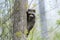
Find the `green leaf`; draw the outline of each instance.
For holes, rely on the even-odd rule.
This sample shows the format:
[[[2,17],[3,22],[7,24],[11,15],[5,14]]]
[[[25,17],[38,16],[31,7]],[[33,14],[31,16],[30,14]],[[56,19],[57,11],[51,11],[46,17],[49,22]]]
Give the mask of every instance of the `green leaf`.
[[[0,10],[0,13],[3,13],[3,10]]]
[[[57,20],[57,22],[56,22],[59,26],[60,24],[60,20]]]
[[[60,14],[60,9],[58,12],[59,16]]]

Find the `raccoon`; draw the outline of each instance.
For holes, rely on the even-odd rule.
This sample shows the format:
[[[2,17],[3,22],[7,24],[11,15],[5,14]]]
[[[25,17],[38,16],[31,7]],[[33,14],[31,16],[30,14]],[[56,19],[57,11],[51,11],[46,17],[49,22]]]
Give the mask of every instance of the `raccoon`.
[[[35,10],[33,9],[28,9],[27,13],[26,11],[27,15],[27,26],[28,34],[26,35],[29,35],[30,31],[34,26],[35,22]]]

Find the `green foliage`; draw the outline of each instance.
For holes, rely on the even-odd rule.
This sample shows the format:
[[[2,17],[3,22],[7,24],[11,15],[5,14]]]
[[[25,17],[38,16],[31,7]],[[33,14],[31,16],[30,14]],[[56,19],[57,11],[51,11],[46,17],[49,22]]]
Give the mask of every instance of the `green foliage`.
[[[56,24],[60,25],[60,20],[58,20],[57,19]]]
[[[54,31],[54,28],[52,27],[50,27],[49,32],[50,33]]]
[[[12,36],[11,34],[12,34],[12,23],[10,19],[9,20],[7,20],[10,17],[10,14],[11,13],[10,10],[12,10],[10,7],[12,7],[13,3],[14,0],[5,0],[5,2],[0,3],[1,8],[0,8],[0,25],[3,29],[2,35],[0,36],[0,40],[11,40]],[[3,14],[1,15],[1,14]],[[6,2],[6,3],[5,3]],[[4,7],[3,7],[4,6]],[[7,21],[6,20],[7,20]],[[2,39],[1,39],[2,38]]]
[[[0,9],[0,13],[3,13],[3,10]]]
[[[60,14],[60,9],[58,12],[59,16]]]
[[[56,32],[54,36],[53,40],[60,40],[60,32]]]
[[[24,34],[27,35],[28,31],[29,30],[25,29]]]
[[[41,35],[40,34],[42,33],[35,28],[33,28],[30,32],[28,37],[27,40],[42,40],[41,37]]]
[[[22,33],[20,30],[19,32],[17,32],[15,33],[16,37],[21,37]]]

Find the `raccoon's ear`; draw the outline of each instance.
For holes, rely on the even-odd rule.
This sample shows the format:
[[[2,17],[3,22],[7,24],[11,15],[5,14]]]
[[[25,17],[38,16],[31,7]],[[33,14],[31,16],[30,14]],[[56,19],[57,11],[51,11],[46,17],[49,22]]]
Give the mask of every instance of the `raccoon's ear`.
[[[35,9],[28,9],[28,13],[30,10],[30,12],[34,12],[35,13],[36,12]]]
[[[35,14],[35,12],[37,11],[33,10]]]
[[[36,12],[34,9],[31,11],[35,13]]]

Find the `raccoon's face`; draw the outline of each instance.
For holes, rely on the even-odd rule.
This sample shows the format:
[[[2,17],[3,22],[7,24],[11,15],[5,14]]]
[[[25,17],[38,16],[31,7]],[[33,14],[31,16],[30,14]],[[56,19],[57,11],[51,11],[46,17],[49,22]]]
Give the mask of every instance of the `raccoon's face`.
[[[33,20],[34,18],[35,20],[35,10],[33,9],[28,9],[27,13],[26,11],[27,15],[27,20],[28,22]]]
[[[33,22],[31,21],[35,20],[35,10],[31,9],[28,9],[27,14],[27,22]]]
[[[28,22],[33,20],[34,18],[35,20],[35,14],[28,14],[27,16],[27,20]]]

